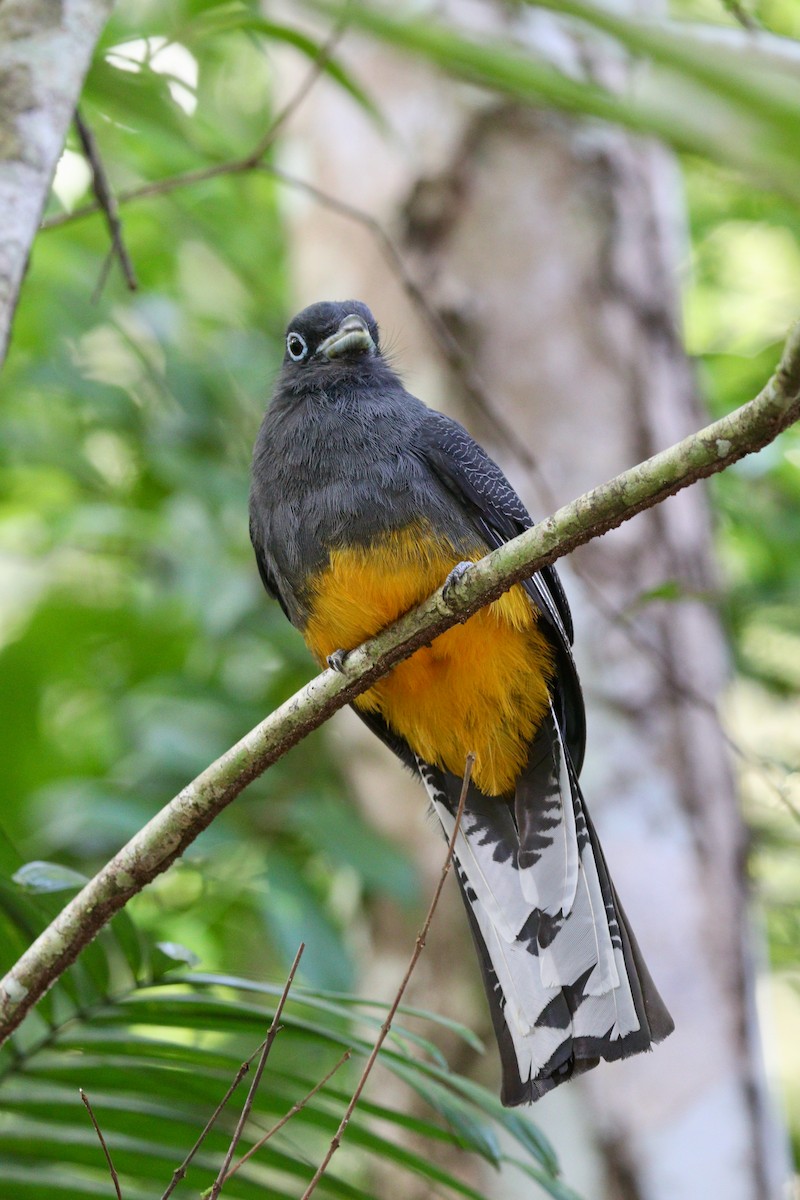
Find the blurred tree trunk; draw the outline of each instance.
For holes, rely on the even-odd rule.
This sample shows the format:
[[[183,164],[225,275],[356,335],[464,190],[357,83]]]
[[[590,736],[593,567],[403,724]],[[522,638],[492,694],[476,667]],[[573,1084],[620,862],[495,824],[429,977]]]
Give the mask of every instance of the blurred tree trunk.
[[[487,384],[488,411],[445,366],[428,328],[366,229],[304,202],[295,214],[296,302],[357,297],[371,305],[408,388],[463,420],[503,465],[534,513],[543,513],[684,435],[701,421],[691,372],[680,344],[676,269],[684,254],[680,181],[670,157],[658,147],[597,126],[492,103],[359,41],[352,59],[389,119],[394,137],[386,139],[331,88],[320,85],[293,126],[286,166],[300,166],[317,186],[377,217],[396,236],[420,286]],[[587,692],[589,744],[583,784],[617,886],[649,966],[676,1020],[677,1032],[652,1054],[600,1068],[541,1101],[531,1114],[555,1140],[566,1178],[590,1200],[772,1200],[785,1177],[786,1152],[767,1097],[758,1034],[744,872],[745,839],[726,747],[714,709],[728,669],[722,632],[713,606],[714,566],[705,493],[696,487],[578,552],[564,573],[577,618],[577,659]],[[365,735],[343,721],[337,726],[360,798],[382,825],[420,846],[432,879],[441,861],[441,843],[419,817],[424,798]],[[453,894],[415,982],[414,1001],[481,1025],[492,1045],[463,916]],[[388,997],[410,943],[409,931],[387,921],[376,932],[376,956],[365,988]],[[642,600],[665,584],[675,587],[680,600]],[[496,1078],[493,1050],[479,1069],[491,1087]],[[504,1179],[496,1194],[510,1200],[513,1185]]]
[[[54,173],[94,48],[113,5],[113,0],[0,0],[0,367],[4,359],[18,295]]]

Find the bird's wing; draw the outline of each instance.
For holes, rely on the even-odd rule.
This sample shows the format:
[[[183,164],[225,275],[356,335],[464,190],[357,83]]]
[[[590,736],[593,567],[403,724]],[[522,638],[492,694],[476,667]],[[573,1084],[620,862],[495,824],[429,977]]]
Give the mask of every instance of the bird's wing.
[[[467,510],[490,546],[495,548],[532,526],[533,522],[521,500],[499,467],[459,423],[441,413],[431,410],[418,438],[416,450],[448,489]],[[523,585],[540,613],[543,627],[549,635],[556,653],[557,675],[554,691],[554,705],[574,768],[579,773],[583,761],[585,742],[585,719],[582,693],[572,653],[573,626],[568,603],[555,568],[549,565],[524,581]]]
[[[262,543],[261,536],[256,523],[251,515],[250,524],[250,536],[254,551],[259,574],[266,591],[272,597],[278,601],[284,613],[289,620],[293,620],[287,604],[279,589],[276,579],[269,567]]]

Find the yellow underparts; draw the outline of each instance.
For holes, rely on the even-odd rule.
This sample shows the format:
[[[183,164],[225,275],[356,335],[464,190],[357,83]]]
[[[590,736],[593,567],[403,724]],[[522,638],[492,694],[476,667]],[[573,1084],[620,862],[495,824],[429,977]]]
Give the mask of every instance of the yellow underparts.
[[[423,759],[461,776],[468,751],[476,752],[473,778],[484,794],[501,795],[511,792],[527,758],[528,746],[549,704],[547,680],[552,675],[553,661],[550,645],[537,627],[536,612],[522,586],[517,586],[463,624],[454,626],[398,666],[354,702],[362,711],[378,713]],[[338,548],[331,553],[328,565],[313,580],[309,591],[311,615],[304,630],[304,638],[321,665],[336,649],[350,650],[429,596],[462,558],[477,561],[486,551],[478,546],[472,554],[460,555],[445,541],[435,538],[430,529],[418,526],[394,532],[367,547]]]

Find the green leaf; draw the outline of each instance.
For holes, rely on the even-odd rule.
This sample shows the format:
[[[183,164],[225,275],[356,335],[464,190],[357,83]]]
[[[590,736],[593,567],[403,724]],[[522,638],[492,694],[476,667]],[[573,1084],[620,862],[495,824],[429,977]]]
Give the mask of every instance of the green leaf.
[[[689,151],[744,171],[761,186],[770,186],[800,202],[800,186],[795,167],[800,147],[800,90],[787,82],[785,74],[773,81],[764,70],[754,75],[739,55],[720,45],[711,53],[689,32],[660,31],[632,18],[620,17],[574,0],[554,0],[541,5],[591,22],[605,36],[612,33],[626,49],[647,52],[667,75],[654,77],[651,87],[634,72],[627,92],[613,92],[557,70],[529,51],[498,39],[474,39],[449,26],[360,3],[314,3],[330,15],[337,14],[397,48],[422,57],[455,76],[531,105],[547,105],[564,111],[611,121],[635,132],[653,134],[679,150]]]
[[[504,1156],[503,1161],[511,1164],[537,1183],[541,1189],[556,1200],[581,1200],[578,1194],[566,1184],[546,1172],[533,1167],[530,1163],[513,1157]]]
[[[449,1089],[429,1078],[423,1078],[404,1064],[394,1063],[393,1068],[400,1077],[405,1079],[430,1106],[442,1116],[462,1147],[480,1155],[494,1166],[499,1165],[501,1154],[496,1134],[489,1124],[478,1117],[471,1107]]]
[[[234,2],[215,6],[182,27],[178,38],[188,46],[229,33],[245,32],[260,36],[269,41],[276,41],[290,45],[314,63],[320,62],[325,51],[324,45],[292,26],[264,18]],[[375,103],[333,53],[327,52],[322,70],[341,87],[380,125],[383,119]]]
[[[156,948],[175,966],[188,966],[192,967],[198,965],[201,960],[197,955],[186,947],[178,943],[172,942],[159,941],[155,943]]]
[[[87,876],[60,864],[42,861],[32,861],[19,868],[12,877],[15,883],[33,893],[47,893],[68,890],[74,891],[83,886],[88,880]]]
[[[419,874],[408,858],[398,847],[369,826],[351,803],[328,795],[297,795],[288,812],[289,823],[313,852],[321,851],[333,864],[344,863],[355,872],[368,890],[390,895],[406,906],[413,905],[420,893]]]

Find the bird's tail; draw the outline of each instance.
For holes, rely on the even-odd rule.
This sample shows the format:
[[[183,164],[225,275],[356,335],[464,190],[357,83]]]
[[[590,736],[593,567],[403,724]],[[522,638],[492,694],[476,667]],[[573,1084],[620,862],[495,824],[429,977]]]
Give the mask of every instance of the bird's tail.
[[[673,1022],[653,983],[618,900],[552,709],[535,739],[513,803],[487,796],[470,784],[454,850],[455,868],[482,970],[503,1067],[502,1102],[510,1106],[533,1102],[562,1082],[597,1065],[600,1059],[613,1060],[646,1050],[672,1032]],[[417,759],[417,765],[447,837],[452,833],[462,781]]]

